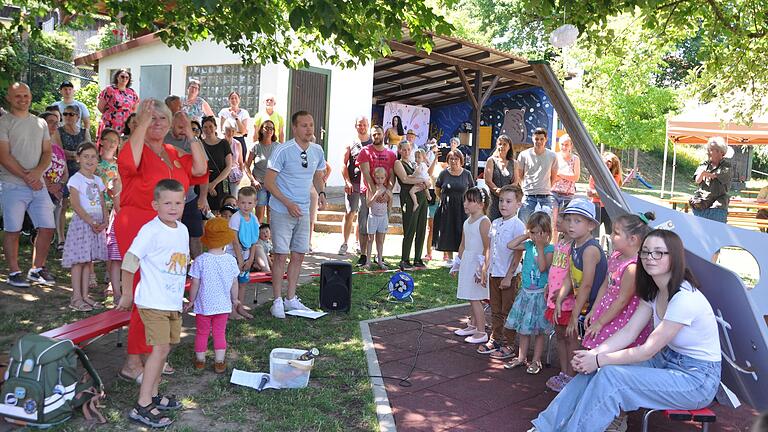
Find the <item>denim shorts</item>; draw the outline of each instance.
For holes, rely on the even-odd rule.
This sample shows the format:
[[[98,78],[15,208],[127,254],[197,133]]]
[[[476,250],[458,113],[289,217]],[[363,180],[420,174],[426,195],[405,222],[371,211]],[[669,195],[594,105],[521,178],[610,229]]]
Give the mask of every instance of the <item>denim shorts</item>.
[[[25,212],[29,214],[35,228],[44,228],[55,229],[54,207],[55,208],[46,187],[36,191],[27,186],[14,183],[4,182],[2,185],[2,192],[1,197],[4,231],[13,233],[21,231],[25,215]]]
[[[706,209],[698,210],[693,208],[693,214],[696,216],[719,222],[726,223],[727,221],[727,217],[728,211],[722,208],[710,208]]]
[[[270,199],[271,195],[262,184],[261,190],[260,188],[257,192],[257,206],[267,206],[269,202],[269,197]]]
[[[555,206],[560,209],[567,207],[567,206],[574,197],[574,194],[561,194],[556,192],[552,192],[552,196],[555,202]]]

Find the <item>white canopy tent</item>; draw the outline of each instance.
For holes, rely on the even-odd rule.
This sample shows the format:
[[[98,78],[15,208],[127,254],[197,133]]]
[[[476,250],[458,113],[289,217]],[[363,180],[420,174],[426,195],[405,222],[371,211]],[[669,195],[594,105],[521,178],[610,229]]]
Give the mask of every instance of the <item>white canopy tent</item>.
[[[715,136],[722,136],[726,141],[728,145],[763,145],[768,144],[768,115],[754,117],[751,126],[740,125],[732,122],[732,116],[720,109],[716,103],[687,105],[681,114],[668,118],[666,125],[666,136],[664,150],[664,162],[662,174],[661,197],[664,197],[669,140],[673,143],[673,157],[671,186],[669,190],[670,194],[674,192],[676,161],[676,144],[699,145],[706,144],[709,138]]]

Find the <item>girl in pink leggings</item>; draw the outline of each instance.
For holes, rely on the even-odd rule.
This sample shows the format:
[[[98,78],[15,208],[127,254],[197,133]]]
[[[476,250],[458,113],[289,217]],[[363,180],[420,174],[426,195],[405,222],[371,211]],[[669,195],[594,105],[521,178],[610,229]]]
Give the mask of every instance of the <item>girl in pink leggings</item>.
[[[194,365],[196,369],[205,369],[205,358],[208,347],[208,338],[212,333],[215,357],[214,364],[214,372],[221,374],[226,372],[225,352],[227,343],[225,336],[228,317],[232,310],[238,306],[238,278],[239,270],[236,259],[231,255],[224,252],[224,247],[235,239],[236,232],[229,228],[227,220],[217,216],[206,223],[201,241],[209,250],[195,259],[189,272],[192,279],[189,302],[183,310],[188,311],[194,307],[196,322],[195,355]]]

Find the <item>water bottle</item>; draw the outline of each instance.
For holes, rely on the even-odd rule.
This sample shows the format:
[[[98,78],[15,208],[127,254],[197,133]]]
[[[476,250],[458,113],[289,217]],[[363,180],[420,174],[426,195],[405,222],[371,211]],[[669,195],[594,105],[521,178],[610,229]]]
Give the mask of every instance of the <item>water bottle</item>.
[[[319,355],[319,351],[317,348],[313,348],[303,353],[302,355],[298,357],[298,360],[303,361],[307,361],[311,360]]]

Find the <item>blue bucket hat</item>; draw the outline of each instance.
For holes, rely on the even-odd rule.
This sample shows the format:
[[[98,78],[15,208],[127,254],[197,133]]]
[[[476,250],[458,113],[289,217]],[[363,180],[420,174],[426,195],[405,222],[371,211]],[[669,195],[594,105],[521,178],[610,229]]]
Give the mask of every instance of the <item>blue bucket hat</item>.
[[[567,207],[560,213],[564,215],[569,214],[575,214],[580,215],[594,222],[599,225],[600,223],[596,218],[594,204],[585,198],[576,198],[571,200]]]

